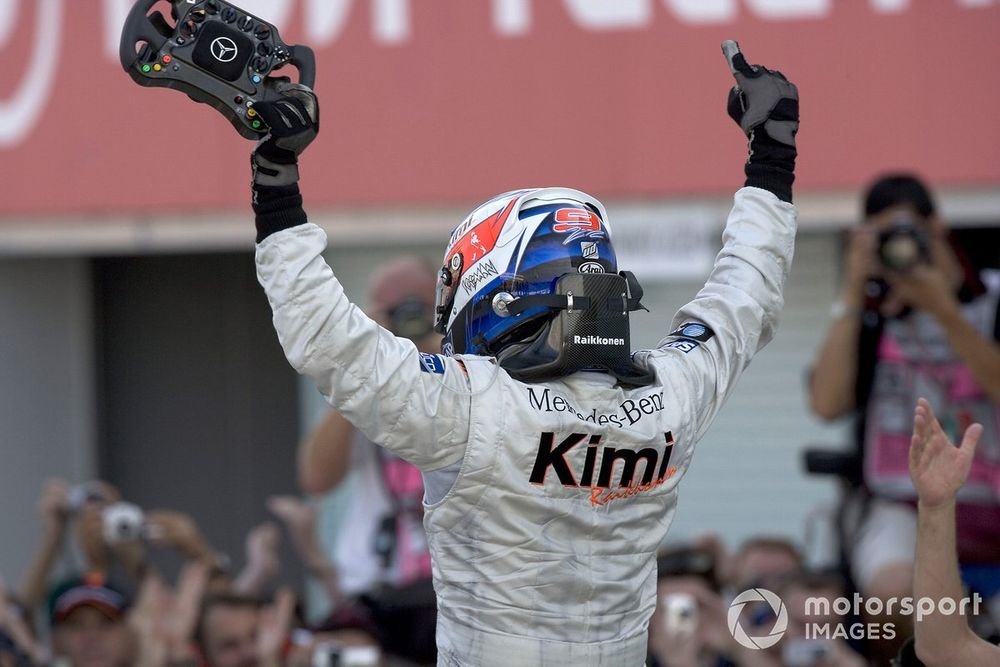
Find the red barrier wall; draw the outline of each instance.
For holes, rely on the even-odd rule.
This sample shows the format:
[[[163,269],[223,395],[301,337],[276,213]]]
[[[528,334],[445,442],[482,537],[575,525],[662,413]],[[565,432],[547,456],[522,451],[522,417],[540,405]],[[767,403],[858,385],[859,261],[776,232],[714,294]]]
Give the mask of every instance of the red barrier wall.
[[[737,37],[751,61],[782,69],[799,85],[802,99],[798,191],[856,187],[879,169],[902,166],[918,169],[938,185],[1000,184],[1000,90],[996,51],[1000,29],[1000,1],[978,0],[581,0],[246,0],[244,7],[278,22],[286,42],[305,41],[317,50],[323,131],[303,161],[304,187],[309,205],[472,203],[497,192],[526,185],[565,184],[607,197],[728,193],[741,182],[744,141],[725,114],[724,101],[731,80],[719,50],[720,40]],[[0,216],[246,207],[249,147],[218,113],[171,90],[138,88],[120,68],[115,53],[126,0],[0,0]]]

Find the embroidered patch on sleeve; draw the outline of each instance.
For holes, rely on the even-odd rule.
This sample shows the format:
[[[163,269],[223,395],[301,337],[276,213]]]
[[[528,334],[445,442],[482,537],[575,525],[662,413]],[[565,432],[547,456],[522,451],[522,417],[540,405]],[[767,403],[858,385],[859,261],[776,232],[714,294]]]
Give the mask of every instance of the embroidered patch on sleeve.
[[[701,345],[696,341],[692,340],[680,339],[667,344],[665,347],[670,348],[679,349],[685,353],[688,353]]]
[[[714,336],[714,331],[708,325],[697,322],[689,322],[682,325],[668,336],[675,336],[700,342],[706,342]]]
[[[445,367],[443,359],[439,355],[424,353],[420,353],[420,365],[421,371],[443,375],[445,372]]]

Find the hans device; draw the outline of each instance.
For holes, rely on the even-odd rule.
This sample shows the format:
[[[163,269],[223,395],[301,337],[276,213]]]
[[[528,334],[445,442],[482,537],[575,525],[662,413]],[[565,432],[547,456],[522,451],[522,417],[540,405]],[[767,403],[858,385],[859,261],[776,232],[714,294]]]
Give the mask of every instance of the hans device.
[[[255,103],[279,97],[272,83],[278,79],[268,75],[289,63],[298,69],[299,82],[311,88],[315,82],[315,58],[310,48],[300,45],[289,46],[283,42],[274,26],[222,0],[171,0],[171,22],[159,11],[151,11],[160,0],[138,0],[128,15],[123,28],[119,53],[122,66],[136,82],[143,86],[158,86],[179,89],[196,101],[211,105],[227,117],[243,137],[258,139],[269,131],[266,125],[253,108]]]

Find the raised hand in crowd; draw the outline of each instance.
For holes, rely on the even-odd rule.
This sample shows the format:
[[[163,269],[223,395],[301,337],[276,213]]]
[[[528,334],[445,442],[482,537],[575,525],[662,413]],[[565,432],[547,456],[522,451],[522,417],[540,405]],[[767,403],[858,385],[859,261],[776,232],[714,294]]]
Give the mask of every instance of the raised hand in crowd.
[[[38,549],[22,579],[19,591],[19,601],[27,608],[34,608],[43,601],[47,581],[64,545],[67,528],[74,513],[86,509],[90,512],[99,514],[100,508],[119,499],[120,495],[114,487],[104,482],[92,481],[74,486],[63,478],[48,478],[43,484],[38,503],[38,510],[42,534]]]
[[[47,659],[47,652],[43,644],[39,643],[24,619],[23,608],[12,602],[8,596],[6,584],[0,577],[0,667],[20,667],[24,665],[41,664]]]
[[[150,511],[146,516],[146,534],[149,542],[157,546],[173,549],[189,560],[203,561],[210,569],[216,569],[221,565],[218,554],[211,546],[199,529],[194,519],[190,516],[178,511],[161,509]]]
[[[933,510],[954,505],[957,493],[968,477],[977,443],[984,429],[981,424],[973,424],[967,427],[961,443],[957,446],[951,443],[938,422],[928,401],[922,398],[918,402],[914,417],[914,428],[909,457],[911,477],[919,498],[919,509]]]
[[[76,539],[83,558],[83,571],[108,578],[115,562],[119,563],[127,576],[137,584],[142,581],[147,569],[146,549],[137,526],[134,530],[130,524],[126,530],[114,530],[112,524],[120,520],[122,510],[129,514],[134,511],[140,517],[142,512],[132,504],[121,502],[117,490],[105,500],[87,500],[77,512],[75,531]]]
[[[47,579],[58,557],[64,541],[65,533],[71,512],[70,495],[71,485],[66,480],[59,478],[49,478],[44,482],[38,504],[38,510],[42,531],[41,540],[36,553],[23,577],[20,588],[20,601],[29,608],[33,608],[39,604],[44,597]]]
[[[957,557],[956,534],[956,495],[968,477],[977,445],[983,431],[982,424],[973,424],[967,427],[959,446],[953,445],[938,422],[928,401],[920,397],[915,410],[909,461],[911,477],[918,494],[918,529],[913,593],[915,599],[931,599],[938,605],[949,599],[959,609],[963,592]],[[936,611],[925,616],[913,626],[917,656],[929,667],[969,667],[1000,664],[1000,647],[991,645],[971,632],[964,614],[947,614]]]
[[[657,589],[658,599],[657,608],[650,621],[649,651],[660,667],[698,667],[711,655],[712,659],[719,658],[720,652],[713,645],[716,641],[719,629],[726,634],[725,618],[722,614],[723,603],[719,595],[709,589],[699,577],[689,575],[664,577],[659,580]],[[716,627],[721,617],[721,628]]]
[[[276,593],[273,603],[262,607],[258,616],[256,640],[256,649],[258,661],[258,667],[282,667],[284,663],[284,653],[291,631],[296,598],[294,594],[287,588],[282,588]]]
[[[231,583],[230,589],[239,595],[252,596],[260,596],[266,591],[269,585],[279,573],[281,565],[278,549],[281,539],[280,528],[274,522],[266,522],[253,528],[248,532],[245,543],[245,551],[246,563],[244,567]]]
[[[111,566],[111,554],[104,535],[103,508],[95,504],[87,504],[78,511],[75,528],[75,535],[83,560],[83,568],[85,572],[94,573],[106,576]]]
[[[149,574],[144,579],[135,604],[128,614],[128,623],[135,636],[134,667],[163,667],[196,665],[198,657],[193,641],[202,601],[209,578],[210,566],[195,559],[185,564],[178,578],[176,589],[172,590],[157,574]]]
[[[273,496],[267,500],[267,508],[281,520],[289,534],[293,547],[310,575],[318,579],[335,607],[346,600],[340,586],[338,574],[335,567],[319,541],[316,529],[316,504],[293,496]]]

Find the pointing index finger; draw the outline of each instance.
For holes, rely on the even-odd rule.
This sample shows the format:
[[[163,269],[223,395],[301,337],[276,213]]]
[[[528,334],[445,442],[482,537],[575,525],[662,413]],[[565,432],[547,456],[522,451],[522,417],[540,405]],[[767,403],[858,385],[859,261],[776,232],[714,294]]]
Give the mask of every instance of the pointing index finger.
[[[722,51],[727,61],[731,73],[735,75],[737,72],[736,64],[734,63],[734,59],[741,51],[738,43],[734,40],[725,40],[721,45]]]

